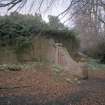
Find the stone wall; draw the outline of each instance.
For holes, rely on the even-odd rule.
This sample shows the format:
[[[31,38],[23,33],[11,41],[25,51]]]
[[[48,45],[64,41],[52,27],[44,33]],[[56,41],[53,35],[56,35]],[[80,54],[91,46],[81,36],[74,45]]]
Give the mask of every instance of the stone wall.
[[[16,53],[15,48],[9,47],[11,46],[1,47],[0,50],[0,64],[11,64],[22,63],[31,62],[36,61],[34,62],[47,61],[48,59],[48,57],[47,57],[49,50],[48,50],[50,46],[49,41],[48,39],[42,38],[37,38],[33,39],[31,48],[27,48],[24,52],[18,53]]]
[[[31,49],[27,49],[27,51],[18,55],[17,55],[13,49],[8,47],[9,48],[2,48],[0,51],[0,64],[13,64],[20,63],[37,62],[49,62],[53,64],[60,65],[65,69],[63,70],[66,70],[72,74],[73,75],[82,76],[83,73],[81,69],[79,64],[75,62],[69,54],[66,48],[60,43],[56,43],[51,39],[40,38],[40,39],[34,38],[36,39],[33,39],[32,45]]]

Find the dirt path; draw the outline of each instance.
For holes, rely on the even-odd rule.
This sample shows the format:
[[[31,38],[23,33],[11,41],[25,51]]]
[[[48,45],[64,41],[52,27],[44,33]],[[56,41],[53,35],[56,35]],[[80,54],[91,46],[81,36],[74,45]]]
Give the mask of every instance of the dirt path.
[[[96,80],[92,80],[84,81],[82,82],[79,87],[79,91],[72,95],[71,96],[71,103],[70,101],[71,105],[105,105],[105,80],[98,80],[94,79]]]
[[[53,78],[52,72],[46,70],[42,72],[31,71],[27,71],[9,72],[5,72],[1,71],[0,74],[0,105],[105,105],[105,78],[92,78],[90,76],[89,80],[81,81],[81,83],[79,84],[71,84],[65,81],[57,79],[56,80],[54,76]],[[101,75],[99,76],[101,77]],[[5,87],[7,88],[4,88]]]

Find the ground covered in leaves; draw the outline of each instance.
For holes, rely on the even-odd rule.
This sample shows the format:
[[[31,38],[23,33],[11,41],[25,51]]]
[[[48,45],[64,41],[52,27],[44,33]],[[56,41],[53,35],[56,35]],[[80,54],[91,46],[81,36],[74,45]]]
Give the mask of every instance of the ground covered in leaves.
[[[30,70],[12,71],[0,71],[0,105],[105,105],[105,72],[103,71],[93,71],[89,72],[89,79],[87,80],[74,81],[67,78],[65,80],[64,75],[58,75],[50,70],[49,68],[45,68],[47,69],[39,70]]]

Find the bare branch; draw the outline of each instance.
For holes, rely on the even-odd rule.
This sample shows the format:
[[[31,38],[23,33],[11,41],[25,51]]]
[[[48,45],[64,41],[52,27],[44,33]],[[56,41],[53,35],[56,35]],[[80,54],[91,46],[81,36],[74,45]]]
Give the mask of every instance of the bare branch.
[[[3,0],[2,0],[0,4],[0,7],[5,7],[11,5],[13,5],[10,7],[14,6],[13,7],[19,3],[23,1],[24,0],[13,0],[7,3],[2,3]],[[7,1],[8,1],[9,0],[7,0]]]
[[[99,21],[101,21],[104,25],[105,23],[105,21],[103,19],[98,16]]]

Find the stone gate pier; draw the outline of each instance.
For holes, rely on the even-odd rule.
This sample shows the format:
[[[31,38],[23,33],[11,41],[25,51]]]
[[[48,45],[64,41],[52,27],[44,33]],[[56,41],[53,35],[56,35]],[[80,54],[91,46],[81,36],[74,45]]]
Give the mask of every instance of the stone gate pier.
[[[50,55],[51,59],[55,65],[56,64],[61,65],[64,69],[65,70],[69,71],[71,74],[72,75],[74,75],[78,77],[83,78],[86,76],[87,76],[85,72],[84,74],[84,71],[81,65],[75,61],[74,61],[65,47],[60,43],[56,43],[50,50],[49,53],[50,51]]]

